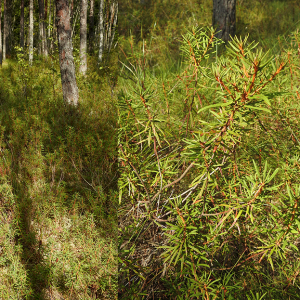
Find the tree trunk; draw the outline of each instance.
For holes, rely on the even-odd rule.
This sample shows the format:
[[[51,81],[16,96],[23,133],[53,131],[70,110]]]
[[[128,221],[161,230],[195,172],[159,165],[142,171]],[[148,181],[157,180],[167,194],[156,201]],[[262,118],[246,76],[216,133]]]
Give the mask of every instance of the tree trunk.
[[[54,47],[54,46],[57,41],[57,28],[55,24],[56,20],[55,22],[56,14],[56,9],[55,0],[53,0],[53,19],[52,26],[53,24],[52,31],[51,48],[53,51]]]
[[[114,41],[115,32],[117,23],[118,11],[118,2],[112,4],[111,14],[111,18],[110,31],[112,31],[111,35],[110,36],[110,40],[108,50],[108,54],[111,50],[111,48]]]
[[[11,47],[11,24],[12,24],[11,20],[12,4],[12,0],[4,0],[4,19],[3,26],[4,24],[3,33],[3,61],[5,60],[10,53]]]
[[[8,58],[11,53],[12,47],[12,33],[14,25],[15,20],[15,16],[14,14],[14,19],[12,22],[12,15],[13,1],[11,0],[7,0],[6,7],[7,5],[7,17],[6,21],[7,25],[6,24],[7,29],[6,46],[6,57]]]
[[[2,3],[1,3],[2,1],[0,0],[0,66],[2,66],[2,30],[1,26],[2,18]]]
[[[89,51],[91,55],[93,53],[94,39],[94,0],[91,0],[90,3],[89,21]]]
[[[223,41],[227,42],[230,40],[230,36],[234,36],[235,35],[236,27],[236,0],[213,0],[213,25],[217,30],[217,32],[216,37],[223,40]]]
[[[20,47],[23,48],[24,48],[24,0],[21,0],[21,7],[20,24]]]
[[[4,24],[3,33],[3,45],[2,60],[5,61],[6,59],[6,50],[7,34],[7,0],[4,0],[4,9],[3,26]]]
[[[46,40],[46,36],[45,19],[44,0],[39,0],[39,40],[40,38],[39,47],[39,54],[45,56],[49,55],[48,54]]]
[[[48,0],[45,0],[45,5],[44,16],[44,20],[43,25],[44,23],[44,35],[45,41],[46,57],[48,54],[48,42],[47,25],[48,9]]]
[[[42,55],[44,51],[44,47],[43,38],[44,40],[43,32],[43,28],[44,10],[44,0],[38,0],[39,10],[39,37],[38,50],[38,54],[41,55]]]
[[[73,50],[72,43],[70,18],[69,5],[68,0],[56,0],[56,18],[57,34],[59,51],[59,55],[61,75],[62,88],[64,100],[66,103],[74,106],[78,105],[79,94],[76,80],[74,60],[73,57]]]
[[[87,70],[87,22],[87,0],[81,0],[80,22],[80,65],[79,72],[85,75]]]
[[[99,51],[98,62],[101,63],[102,61],[103,56],[104,42],[105,27],[104,26],[104,0],[100,0],[99,18],[100,37],[99,46]]]
[[[52,14],[51,5],[51,0],[49,0],[49,6],[48,11],[49,9],[48,16],[48,36],[47,34],[48,40],[48,44],[47,44],[50,49],[52,50],[51,35],[51,18]]]
[[[46,27],[46,18],[44,13],[43,26],[43,36],[44,52],[44,56],[46,56],[47,58],[48,54],[47,38]]]
[[[32,65],[33,59],[33,0],[30,0],[29,7],[29,64]]]

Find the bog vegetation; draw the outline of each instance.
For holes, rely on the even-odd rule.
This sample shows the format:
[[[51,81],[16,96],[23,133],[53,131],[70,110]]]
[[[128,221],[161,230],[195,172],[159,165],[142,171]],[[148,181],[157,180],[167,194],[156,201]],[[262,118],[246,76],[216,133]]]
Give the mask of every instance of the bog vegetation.
[[[237,1],[237,36],[227,46],[217,39],[211,27],[212,0],[139,0],[124,0],[119,3],[118,33],[111,33],[116,21],[117,1],[90,1],[90,13],[94,4],[99,22],[89,21],[90,43],[86,75],[79,75],[80,54],[79,47],[79,1],[72,1],[73,43],[81,105],[76,109],[63,104],[54,19],[54,6],[49,4],[48,22],[41,16],[39,24],[46,23],[48,31],[49,57],[34,54],[33,65],[29,66],[27,48],[12,48],[0,71],[0,299],[117,299],[134,299],[299,299],[299,247],[300,147],[299,126],[299,53],[300,35],[297,29],[300,15],[298,2],[293,0]],[[9,29],[9,43],[12,47],[19,38],[20,3],[6,1]],[[41,41],[36,22],[34,39],[29,44],[39,45]],[[104,30],[106,35],[102,53],[94,44],[100,45]],[[117,37],[119,46],[119,66],[115,49]],[[116,242],[117,230],[119,234],[118,247]],[[102,8],[107,14],[101,17]]]
[[[299,98],[299,48],[300,37],[292,11],[298,9],[292,1],[283,2],[273,1],[247,3],[238,0],[238,35],[227,45],[216,39],[214,30],[204,26],[209,24],[209,1],[175,2],[174,7],[163,1],[144,2],[153,13],[146,16],[146,9],[136,3],[131,8],[135,13],[127,12],[127,21],[138,25],[121,36],[121,60],[119,104],[119,205],[119,299],[299,299],[299,250],[300,242],[299,197],[300,193],[299,176]],[[281,11],[290,10],[289,17]],[[280,10],[281,20],[276,17]],[[251,34],[246,34],[246,26]]]
[[[117,287],[116,238],[117,180],[115,135],[117,123],[114,95],[111,82],[111,75],[99,74],[92,59],[88,62],[90,66],[88,76],[78,78],[80,93],[80,108],[75,111],[65,105],[63,101],[57,51],[46,60],[35,57],[33,66],[28,66],[28,55],[20,49],[16,49],[16,60],[6,60],[0,72],[0,104],[1,108],[0,145],[0,192],[0,299],[115,299]],[[74,58],[78,63],[78,55]]]

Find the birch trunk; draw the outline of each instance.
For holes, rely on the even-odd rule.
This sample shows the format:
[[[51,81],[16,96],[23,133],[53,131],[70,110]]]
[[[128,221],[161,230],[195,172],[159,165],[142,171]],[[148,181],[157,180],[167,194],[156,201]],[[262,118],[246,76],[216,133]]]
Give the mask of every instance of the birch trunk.
[[[100,34],[99,47],[99,51],[98,62],[101,63],[103,58],[104,40],[105,29],[104,24],[104,0],[100,0],[99,18],[99,27],[100,31],[99,36]]]
[[[87,0],[81,0],[80,22],[80,63],[79,72],[84,75],[86,74],[87,68],[87,9],[88,3],[87,5]]]
[[[45,15],[44,4],[44,0],[39,0],[39,40],[40,38],[39,47],[39,54],[45,56],[49,55],[48,54],[46,42],[46,38],[45,21]]]
[[[6,50],[7,34],[7,0],[4,0],[4,9],[3,26],[4,24],[3,33],[3,46],[2,44],[3,49],[2,56],[2,60],[5,61],[6,59]]]
[[[118,11],[118,2],[114,3],[112,4],[114,4],[113,9],[112,19],[113,21],[111,22],[113,27],[112,29],[112,33],[109,44],[108,52],[110,52],[112,47],[112,45],[114,41],[115,32],[117,23]]]
[[[47,34],[48,40],[48,47],[52,50],[51,34],[51,19],[52,13],[51,4],[51,0],[49,0],[48,15],[48,36]]]
[[[213,25],[217,30],[217,32],[216,37],[223,40],[223,41],[227,42],[230,40],[230,36],[234,36],[235,35],[236,27],[236,0],[213,0]]]
[[[91,0],[90,3],[89,20],[89,51],[91,55],[93,53],[94,39],[94,0]]]
[[[32,65],[33,59],[33,0],[30,0],[29,7],[29,64]]]
[[[57,34],[59,51],[59,55],[61,76],[62,88],[64,100],[69,105],[77,106],[79,97],[78,89],[76,80],[74,60],[73,57],[73,52],[71,32],[70,16],[69,5],[68,0],[56,0],[56,18]]]
[[[3,26],[4,24],[3,33],[3,62],[8,56],[9,53],[10,55],[11,45],[12,40],[11,42],[12,18],[11,14],[12,12],[12,0],[4,0],[4,19]]]
[[[107,11],[107,36],[106,40],[105,45],[106,50],[108,50],[111,38],[112,32],[113,21],[114,15],[114,2],[112,2],[111,4],[110,2],[109,13]]]
[[[47,37],[46,28],[46,17],[44,13],[43,20],[43,37],[44,51],[43,55],[47,57],[48,55]],[[48,12],[46,11],[45,11],[46,13]]]
[[[20,24],[20,47],[23,48],[24,48],[24,0],[21,0],[21,7]]]

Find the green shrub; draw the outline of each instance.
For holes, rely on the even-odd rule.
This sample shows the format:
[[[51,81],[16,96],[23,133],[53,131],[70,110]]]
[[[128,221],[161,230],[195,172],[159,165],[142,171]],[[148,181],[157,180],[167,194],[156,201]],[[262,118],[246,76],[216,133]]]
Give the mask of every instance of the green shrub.
[[[300,190],[298,174],[299,170],[298,113],[297,95],[291,86],[298,75],[297,41],[293,43],[287,55],[274,56],[259,49],[256,44],[243,39],[234,38],[222,55],[218,57],[216,51],[221,43],[214,36],[214,31],[195,28],[183,36],[182,47],[185,65],[177,76],[154,76],[151,68],[147,68],[147,53],[135,54],[136,61],[130,56],[123,71],[126,79],[119,95],[120,131],[119,158],[120,162],[119,199],[119,296],[123,299],[239,299],[298,299],[299,273],[299,223],[298,200]]]

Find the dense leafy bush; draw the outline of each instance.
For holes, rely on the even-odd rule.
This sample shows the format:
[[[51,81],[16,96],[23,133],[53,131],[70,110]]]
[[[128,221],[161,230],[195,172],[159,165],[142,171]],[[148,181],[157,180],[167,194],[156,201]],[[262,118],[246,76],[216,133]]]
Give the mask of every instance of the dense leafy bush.
[[[298,203],[300,190],[298,174],[299,170],[299,141],[297,93],[293,89],[299,66],[297,48],[298,33],[294,34],[291,49],[280,56],[273,56],[264,52],[255,44],[243,39],[234,38],[222,56],[216,56],[221,42],[215,39],[213,30],[195,28],[183,36],[182,49],[185,64],[176,76],[162,73],[156,77],[149,67],[145,47],[141,53],[132,53],[124,63],[123,72],[126,81],[119,95],[120,132],[119,157],[120,162],[119,201],[119,296],[123,299],[258,299],[298,299],[299,273],[299,241],[298,236],[300,228]]]

